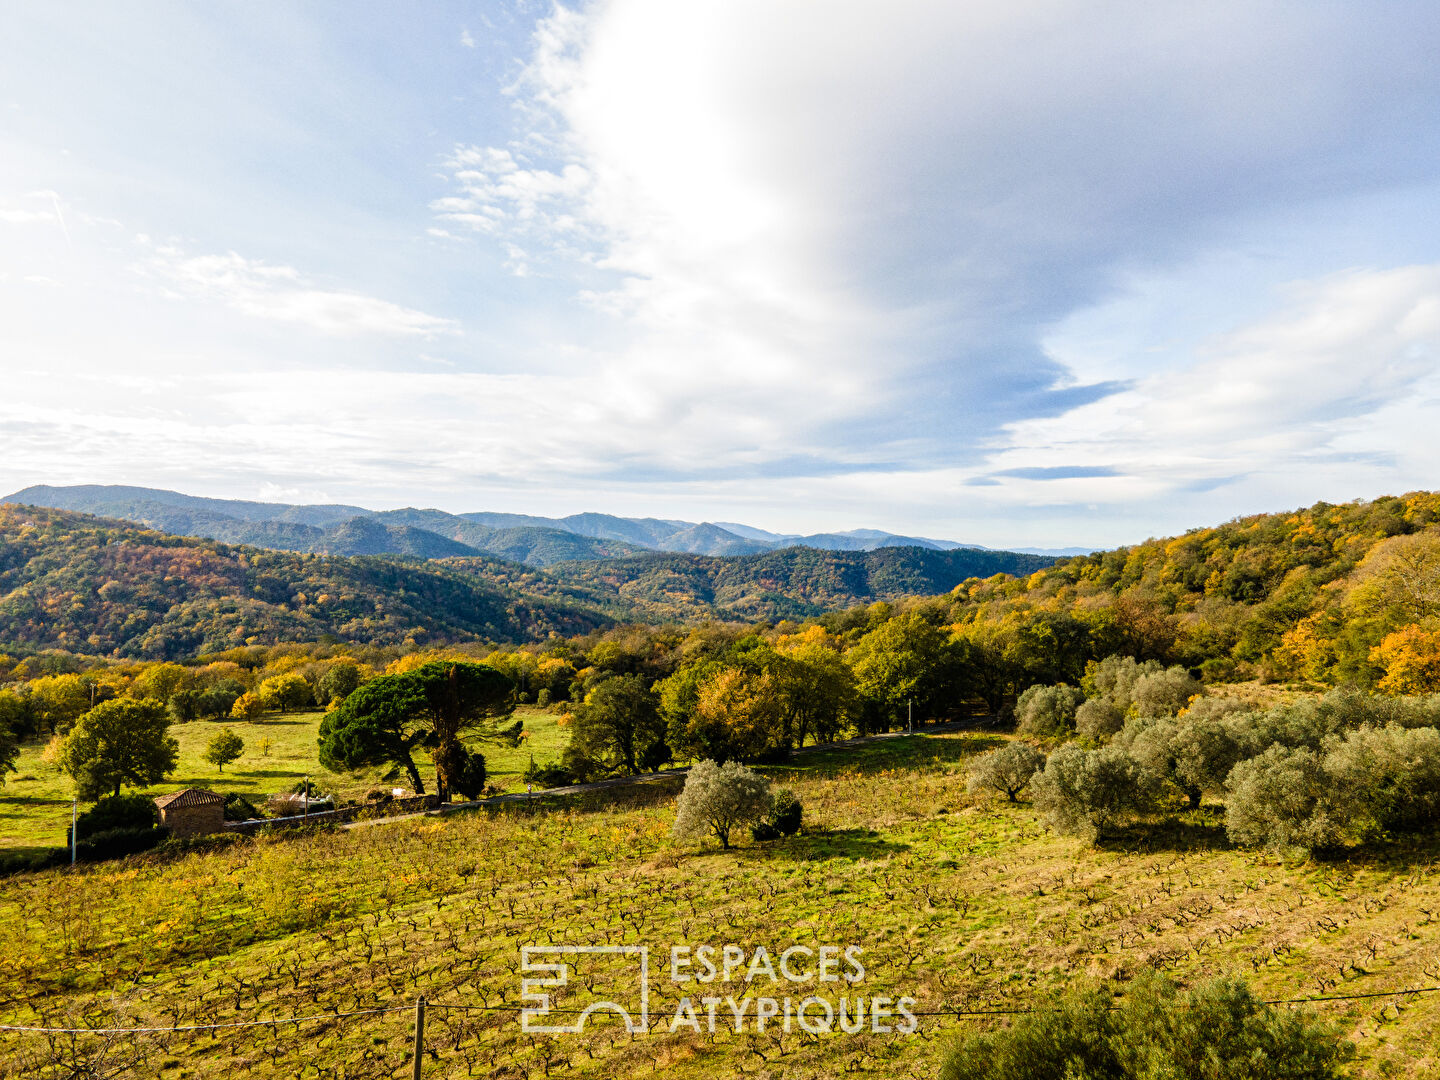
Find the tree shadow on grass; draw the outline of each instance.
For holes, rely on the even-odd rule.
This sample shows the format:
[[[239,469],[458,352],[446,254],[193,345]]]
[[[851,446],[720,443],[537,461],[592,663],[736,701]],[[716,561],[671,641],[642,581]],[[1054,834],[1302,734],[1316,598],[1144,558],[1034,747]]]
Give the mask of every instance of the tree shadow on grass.
[[[1227,838],[1222,817],[1218,819],[1201,818],[1197,819],[1165,818],[1152,821],[1134,822],[1111,831],[1095,844],[1098,849],[1120,853],[1143,854],[1160,851],[1213,851],[1232,850],[1235,846]]]
[[[854,828],[842,830],[830,830],[800,835],[784,840],[755,845],[741,850],[742,855],[752,858],[801,862],[819,862],[837,859],[857,860],[864,859],[878,859],[910,851],[910,845],[883,838],[877,833],[863,829]]]
[[[24,806],[42,806],[61,805],[68,806],[72,801],[70,797],[31,795],[19,795],[7,794],[0,797],[0,807],[11,805]]]
[[[1396,835],[1389,838],[1356,845],[1319,849],[1312,852],[1310,858],[1316,865],[1353,867],[1376,871],[1405,872],[1417,865],[1428,865],[1440,859],[1440,831]]]
[[[844,772],[870,774],[891,769],[955,764],[1005,744],[1006,740],[996,735],[986,733],[956,732],[953,737],[935,737],[922,733],[848,746],[826,746],[813,750],[808,748],[785,761],[761,767],[760,770],[778,779],[832,776]]]
[[[305,769],[299,767],[290,769],[242,769],[222,774],[225,778],[236,777],[251,777],[261,779],[283,779],[298,778],[308,775],[317,778],[324,774],[317,770],[313,770],[307,773]]]

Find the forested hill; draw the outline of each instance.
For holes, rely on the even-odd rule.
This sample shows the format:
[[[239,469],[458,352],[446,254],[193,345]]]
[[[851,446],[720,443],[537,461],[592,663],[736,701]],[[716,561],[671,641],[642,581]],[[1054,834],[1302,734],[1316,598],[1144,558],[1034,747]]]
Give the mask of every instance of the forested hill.
[[[1044,557],[963,549],[947,552],[902,547],[852,553],[792,547],[760,556],[724,557],[655,554],[634,558],[563,564],[549,571],[477,556],[422,560],[385,556],[324,556],[227,545],[213,540],[169,536],[128,523],[71,512],[10,504],[0,505],[0,647],[59,648],[82,653],[150,658],[180,657],[245,644],[322,639],[388,644],[471,641],[520,642],[596,629],[621,621],[782,618],[822,613],[877,600],[944,593],[966,577],[1008,571],[1025,573],[1051,563]]]
[[[526,642],[628,622],[799,618],[913,596],[940,597],[938,619],[980,648],[1008,650],[1022,639],[1041,649],[1061,676],[1070,677],[1091,657],[1117,652],[1201,666],[1217,678],[1266,673],[1325,682],[1390,680],[1396,688],[1440,654],[1440,494],[1421,493],[1244,518],[1181,536],[1066,560],[972,549],[881,548],[873,551],[832,551],[798,547],[739,557],[669,554],[563,563],[545,570],[485,557],[325,556],[249,548],[153,532],[128,523],[33,507],[0,504],[0,645],[149,658],[181,656],[243,644],[333,638],[361,643]]]
[[[533,571],[514,564],[471,558],[465,573],[442,564],[385,557],[331,557],[230,546],[209,540],[170,536],[125,523],[69,512],[0,504],[0,644],[129,657],[173,658],[250,643],[336,639],[382,644],[488,641],[519,642],[601,628],[614,620],[596,607],[568,598],[563,587],[550,582],[545,595],[529,595],[523,584]]]
[[[941,551],[915,547],[889,547],[866,551],[841,551],[794,547],[756,555],[729,557],[671,554],[644,555],[630,558],[565,563],[549,568],[555,578],[616,605],[632,617],[653,621],[690,618],[710,612],[741,619],[770,619],[806,617],[880,600],[947,593],[964,580],[1003,574],[1026,575],[1054,564],[1055,558],[969,548]]]
[[[1249,516],[1179,536],[1069,559],[1025,579],[1003,582],[967,582],[951,598],[952,617],[972,635],[993,636],[991,628],[1043,626],[1053,654],[1066,651],[1058,642],[1082,639],[1073,630],[1085,627],[1100,655],[1115,651],[1202,667],[1214,678],[1272,676],[1372,686],[1384,675],[1395,692],[1409,692],[1404,671],[1434,664],[1440,653],[1440,493],[1419,492],[1336,505],[1323,502],[1291,512]]]

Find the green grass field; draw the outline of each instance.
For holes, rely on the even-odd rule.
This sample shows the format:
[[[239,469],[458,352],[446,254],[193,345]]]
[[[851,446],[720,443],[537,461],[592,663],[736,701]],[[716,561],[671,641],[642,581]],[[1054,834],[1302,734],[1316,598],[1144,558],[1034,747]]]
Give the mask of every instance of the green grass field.
[[[321,789],[343,798],[355,797],[379,783],[378,773],[334,774],[318,765],[316,739],[323,712],[271,714],[256,723],[195,721],[170,728],[181,748],[177,772],[146,793],[157,795],[193,786],[229,793],[239,792],[257,803],[309,776]],[[43,760],[43,744],[25,746],[14,772],[0,789],[0,853],[64,845],[70,820],[73,785],[58,767]],[[522,706],[515,715],[524,721],[526,735],[518,747],[488,745],[483,747],[493,784],[506,791],[524,788],[521,778],[533,753],[539,765],[559,759],[568,738],[555,713]],[[245,753],[221,771],[201,757],[216,732],[228,726],[244,739]],[[433,775],[424,756],[420,755],[422,777],[429,781]]]
[[[1049,834],[1030,807],[979,801],[964,793],[965,762],[1000,736],[938,733],[828,751],[767,771],[796,790],[806,806],[806,828],[794,839],[724,851],[669,838],[677,782],[501,810],[473,811],[362,828],[240,840],[166,861],[153,856],[0,880],[0,916],[8,946],[0,960],[0,1022],[171,1025],[331,1014],[302,1024],[156,1036],[109,1046],[138,1056],[133,1076],[184,1077],[408,1077],[411,1013],[403,1011],[336,1019],[335,1012],[408,1006],[422,993],[430,1002],[424,1077],[720,1077],[933,1076],[953,1032],[981,1021],[925,1016],[919,1034],[759,1032],[668,1030],[681,990],[669,982],[663,954],[672,944],[861,945],[867,974],[849,995],[914,996],[919,1010],[1026,1008],[1061,986],[1159,968],[1183,980],[1223,973],[1244,976],[1266,999],[1364,994],[1440,984],[1440,843],[1435,836],[1352,853],[1341,862],[1293,862],[1228,847],[1214,807],[1141,826],[1098,848]],[[580,1035],[523,1034],[513,1011],[449,1011],[446,1004],[514,1009],[520,990],[521,945],[647,945],[654,951],[650,1033],[629,1035],[615,1022],[594,1019]],[[1431,995],[1323,1003],[1360,1046],[1357,1076],[1440,1076],[1440,1000]],[[74,1061],[99,1050],[100,1035],[56,1047],[42,1036],[0,1036],[0,1058],[13,1074],[43,1077],[58,1052]],[[557,1001],[570,1009],[626,991],[623,957],[581,969]],[[776,993],[762,974],[756,995]],[[738,981],[717,992],[741,998]]]

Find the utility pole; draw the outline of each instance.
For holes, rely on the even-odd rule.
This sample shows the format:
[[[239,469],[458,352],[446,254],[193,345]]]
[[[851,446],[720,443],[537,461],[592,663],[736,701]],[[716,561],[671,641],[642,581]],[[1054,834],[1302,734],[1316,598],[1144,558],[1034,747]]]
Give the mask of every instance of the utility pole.
[[[74,866],[76,862],[77,829],[78,817],[78,799],[72,801],[71,855],[71,865]]]
[[[421,1080],[422,1074],[422,1064],[424,1048],[424,1034],[426,1001],[422,994],[417,1000],[415,1014],[415,1028],[412,1067],[412,1080]]]

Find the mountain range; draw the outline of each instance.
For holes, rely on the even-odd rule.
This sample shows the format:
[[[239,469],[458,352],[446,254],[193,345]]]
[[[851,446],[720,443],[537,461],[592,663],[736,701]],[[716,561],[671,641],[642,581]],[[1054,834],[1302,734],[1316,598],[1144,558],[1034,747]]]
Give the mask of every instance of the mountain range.
[[[199,497],[161,489],[109,485],[33,486],[6,496],[1,502],[80,512],[134,522],[162,532],[287,551],[341,555],[406,555],[429,559],[483,555],[538,567],[573,561],[605,560],[653,552],[722,556],[754,555],[797,547],[834,551],[869,551],[891,547],[917,547],[933,551],[990,550],[976,545],[862,529],[823,534],[781,534],[738,523],[718,523],[580,513],[560,518],[494,512],[450,513],[434,509],[373,510],[344,504],[289,504]],[[1042,549],[1020,548],[1018,553],[1061,557],[1089,552],[1086,548]]]
[[[1048,557],[961,548],[944,552],[912,546],[835,552],[800,546],[730,557],[663,552],[561,563],[543,569],[487,556],[455,555],[436,547],[431,557],[298,553],[167,534],[124,521],[28,505],[0,505],[0,653],[55,649],[118,657],[175,658],[248,644],[324,640],[391,645],[471,641],[520,642],[603,629],[620,623],[801,618],[882,600],[947,592],[963,581],[1007,573],[1027,576],[1056,562]],[[364,518],[340,521],[362,543],[366,530],[410,528],[378,525]],[[302,521],[282,524],[321,528]]]

